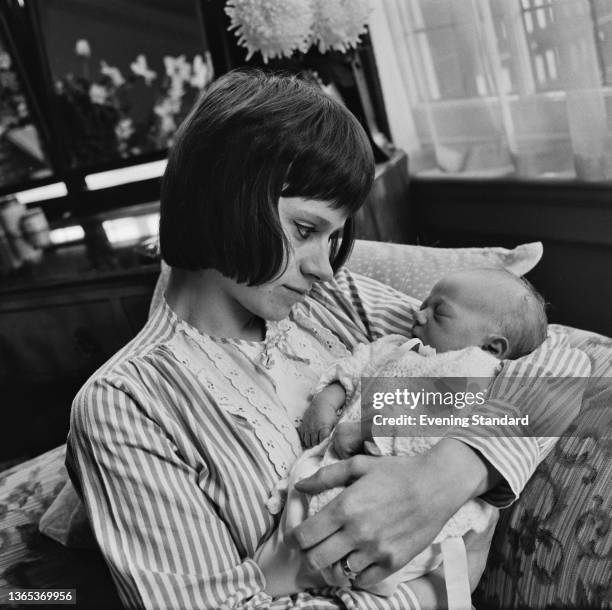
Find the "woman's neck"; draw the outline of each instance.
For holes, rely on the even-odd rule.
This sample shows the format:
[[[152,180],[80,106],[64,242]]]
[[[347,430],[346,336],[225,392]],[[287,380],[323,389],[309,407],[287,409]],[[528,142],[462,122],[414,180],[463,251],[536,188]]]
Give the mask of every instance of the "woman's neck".
[[[176,315],[203,333],[216,337],[245,339],[255,341],[263,340],[265,333],[265,323],[246,309],[228,294],[226,287],[228,280],[217,271],[212,269],[193,271],[171,268],[165,295],[166,301]]]

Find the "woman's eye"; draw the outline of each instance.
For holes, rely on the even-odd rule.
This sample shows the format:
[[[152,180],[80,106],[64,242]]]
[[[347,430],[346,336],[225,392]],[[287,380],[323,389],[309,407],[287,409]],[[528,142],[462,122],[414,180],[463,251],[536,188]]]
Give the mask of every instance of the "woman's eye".
[[[315,231],[314,227],[298,223],[295,223],[296,228],[299,235],[302,239],[307,239],[311,234],[315,232]]]

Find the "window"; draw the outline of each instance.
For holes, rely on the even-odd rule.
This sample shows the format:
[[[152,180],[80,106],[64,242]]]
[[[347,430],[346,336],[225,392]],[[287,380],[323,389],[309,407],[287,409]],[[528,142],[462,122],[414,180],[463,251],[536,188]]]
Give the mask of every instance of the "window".
[[[612,180],[612,0],[387,0],[378,3],[370,28],[385,98],[394,100],[387,108],[395,142],[410,152],[413,172],[438,175],[493,176],[511,175],[528,178],[563,178],[602,181]]]

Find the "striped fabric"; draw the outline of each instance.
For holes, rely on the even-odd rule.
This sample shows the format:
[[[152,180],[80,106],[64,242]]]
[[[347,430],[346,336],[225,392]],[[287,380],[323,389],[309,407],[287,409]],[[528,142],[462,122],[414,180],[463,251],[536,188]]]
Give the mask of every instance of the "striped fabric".
[[[364,592],[332,589],[275,599],[264,593],[265,578],[251,556],[276,525],[265,504],[282,472],[289,468],[300,448],[296,432],[285,427],[286,416],[268,377],[229,342],[194,337],[164,303],[159,307],[139,335],[91,377],[73,403],[66,465],[84,501],[97,539],[126,606],[152,608],[371,608],[407,610],[415,606],[408,586],[403,584],[392,598],[381,598]],[[301,330],[301,340],[308,335],[320,353],[331,361],[338,340],[350,349],[359,342],[369,341],[391,332],[405,334],[412,323],[411,310],[418,302],[373,280],[342,270],[331,284],[317,286],[306,302],[295,307],[291,318]],[[563,377],[588,375],[588,360],[581,352],[567,348],[561,335],[554,335],[532,355],[504,366],[490,412],[502,411],[508,401],[543,418],[542,409],[553,410],[562,418],[578,413],[580,392],[569,393],[562,383],[558,390],[565,398],[532,405],[524,385],[511,378],[521,374]],[[488,501],[504,506],[514,499],[551,446],[547,439],[465,437],[460,429],[455,435],[479,450],[504,477],[505,483],[487,494]]]

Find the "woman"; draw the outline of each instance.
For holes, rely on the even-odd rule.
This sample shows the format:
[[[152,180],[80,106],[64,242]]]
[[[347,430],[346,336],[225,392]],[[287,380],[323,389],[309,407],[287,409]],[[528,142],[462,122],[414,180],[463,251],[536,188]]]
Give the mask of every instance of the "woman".
[[[377,607],[406,609],[414,606],[414,596],[406,584],[387,600],[354,589],[306,591],[290,597],[272,598],[262,569],[252,559],[256,549],[271,535],[277,523],[265,504],[277,481],[285,475],[302,449],[295,427],[309,403],[310,393],[325,365],[360,342],[410,328],[415,301],[377,283],[339,269],[351,249],[353,233],[352,215],[365,199],[373,179],[373,161],[366,135],[349,112],[317,89],[293,78],[233,72],[217,81],[200,100],[177,134],[162,185],[160,233],[162,256],[171,268],[165,299],[140,334],[89,380],[73,403],[68,466],[125,606],[155,608]],[[491,489],[487,498],[499,505],[510,502],[519,492],[546,447],[535,439],[474,439],[464,442],[447,438],[426,456],[415,458],[368,458],[361,455],[323,471],[301,485],[309,494],[337,485],[349,486],[332,504],[297,529],[294,539],[314,571],[333,564],[358,586],[383,579],[430,543],[445,522],[465,501]]]

